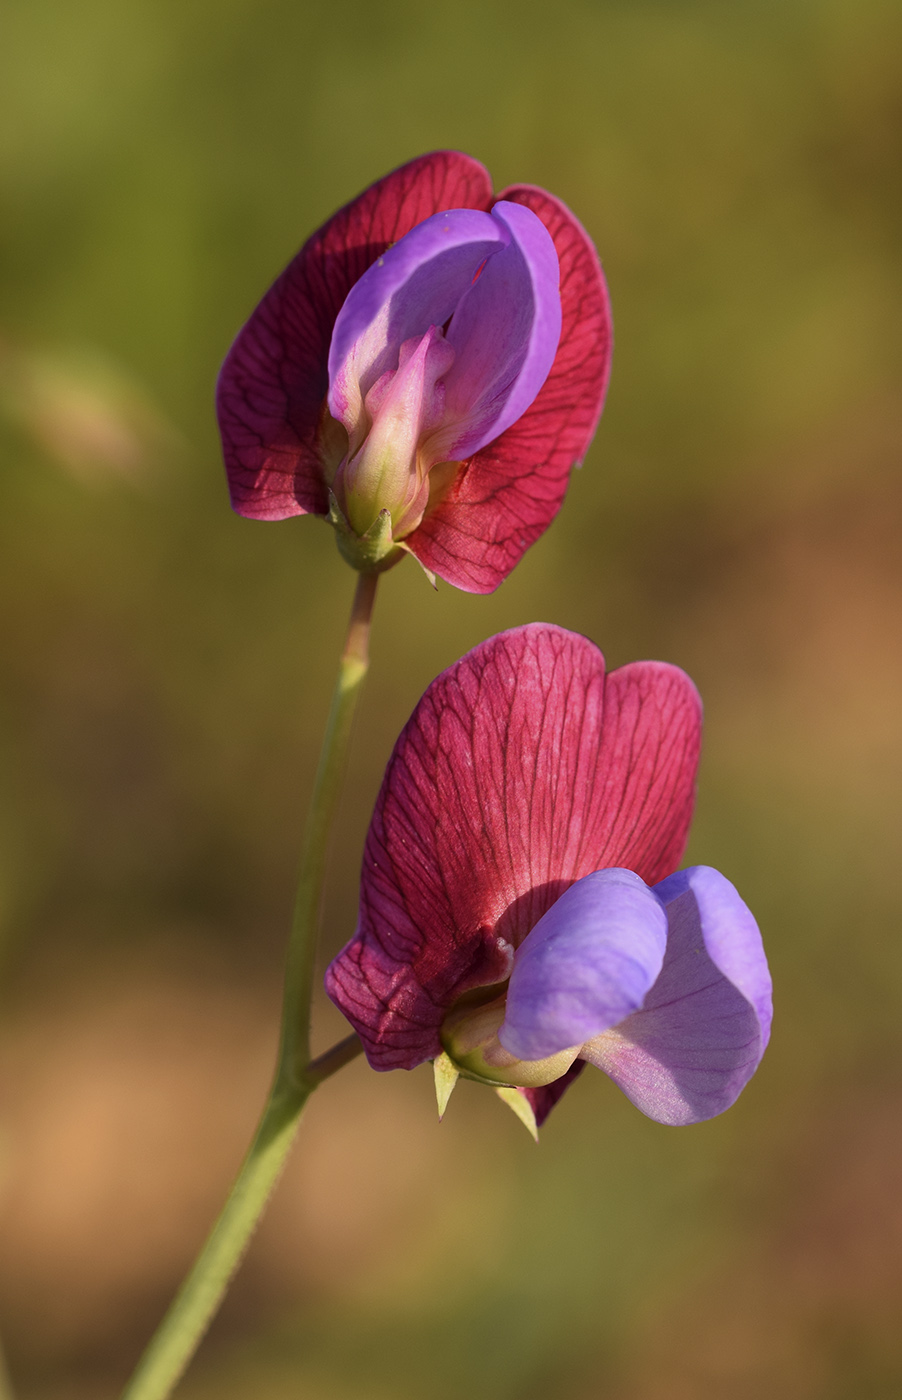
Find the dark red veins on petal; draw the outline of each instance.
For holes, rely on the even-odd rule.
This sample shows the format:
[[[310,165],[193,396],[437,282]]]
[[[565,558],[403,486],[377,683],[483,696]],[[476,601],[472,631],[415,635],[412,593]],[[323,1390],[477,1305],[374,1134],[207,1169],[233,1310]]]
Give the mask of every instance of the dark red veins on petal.
[[[552,370],[533,404],[515,424],[470,460],[451,494],[427,517],[406,543],[426,567],[466,592],[493,592],[555,517],[563,501],[572,467],[581,462],[598,426],[609,378],[612,348],[612,321],[606,284],[594,245],[578,220],[560,200],[536,187],[521,185],[504,190],[496,198],[524,204],[540,217],[552,235],[561,265],[562,335]]]
[[[448,208],[490,208],[492,183],[485,167],[465,154],[444,150],[415,159],[381,179],[340,210],[310,238],[266,294],[237,337],[222,367],[217,388],[217,409],[232,503],[237,512],[255,519],[279,519],[306,512],[327,513],[327,492],[315,443],[328,384],[327,359],[334,322],[351,287],[386,248],[432,214]]]
[[[410,1068],[439,1052],[439,1028],[449,1006],[467,989],[503,980],[509,975],[511,952],[570,883],[598,868],[626,865],[652,884],[676,867],[684,847],[692,811],[700,729],[700,704],[694,686],[681,670],[661,663],[635,663],[605,677],[602,654],[589,640],[551,625],[535,624],[490,638],[437,678],[425,693],[395,746],[376,805],[365,848],[358,932],[327,971],[327,990],[360,1034],[375,1069]]]

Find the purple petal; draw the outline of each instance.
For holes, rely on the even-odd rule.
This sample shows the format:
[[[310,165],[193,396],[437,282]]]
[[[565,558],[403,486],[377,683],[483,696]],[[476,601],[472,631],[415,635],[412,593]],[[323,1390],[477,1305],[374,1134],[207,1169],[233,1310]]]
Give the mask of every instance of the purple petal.
[[[581,1045],[624,1020],[642,1004],[662,967],[667,935],[667,919],[661,902],[637,874],[619,867],[593,872],[571,886],[537,923],[518,950],[508,992],[506,1017],[498,1036],[505,1049],[522,1060],[540,1059],[575,1045]]]
[[[437,456],[456,461],[470,456],[509,428],[529,407],[547,379],[558,349],[562,321],[559,260],[551,236],[542,221],[526,206],[503,201],[495,205],[491,215],[509,230],[510,241],[490,258],[478,280],[467,291],[455,313],[446,336],[457,357],[445,380],[446,415],[454,430]]]
[[[405,340],[423,335],[430,325],[441,326],[449,319],[487,257],[508,242],[509,234],[503,222],[480,210],[458,209],[433,215],[414,228],[373,263],[351,289],[336,320],[328,358],[330,411],[353,433],[359,419],[362,400],[382,373],[397,369],[400,346]]]
[[[718,871],[700,865],[674,874],[653,888],[668,912],[668,947],[661,972],[641,1010],[582,1050],[582,1057],[605,1071],[644,1113],[662,1123],[683,1124],[711,1118],[729,1108],[756,1070],[768,1041],[771,1017],[771,982],[757,924],[732,885]]]

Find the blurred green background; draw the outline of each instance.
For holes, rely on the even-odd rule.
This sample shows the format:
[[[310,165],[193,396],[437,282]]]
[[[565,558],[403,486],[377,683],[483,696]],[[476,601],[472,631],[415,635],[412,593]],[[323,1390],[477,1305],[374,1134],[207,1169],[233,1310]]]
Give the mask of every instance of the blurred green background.
[[[255,1121],[274,1055],[281,963],[302,820],[353,579],[321,522],[250,523],[229,513],[212,410],[214,377],[232,336],[305,235],[373,179],[422,150],[455,145],[483,159],[497,182],[538,182],[565,198],[597,240],[612,289],[617,341],[607,414],[559,519],[491,599],[431,590],[412,563],[385,576],[375,627],[374,656],[332,868],[325,945],[331,954],[352,932],[362,834],[391,744],[426,682],[469,647],[500,628],[546,618],[591,635],[613,663],[658,656],[689,669],[707,702],[706,748],[690,858],[723,868],[760,917],[778,988],[774,1042],[757,1077],[728,1116],[688,1130],[645,1121],[600,1074],[587,1073],[549,1120],[538,1149],[492,1095],[466,1083],[438,1126],[428,1070],[377,1077],[357,1062],[314,1099],[293,1160],[224,1311],[178,1395],[196,1400],[889,1400],[902,1394],[902,948],[898,889],[902,560],[900,237],[902,124],[902,10],[893,0],[458,0],[457,4],[212,0],[5,0],[0,53],[0,443],[4,460],[0,517],[0,949],[0,1329],[19,1400],[107,1400],[123,1381],[214,1215]],[[318,1007],[318,1045],[343,1033],[337,1012]]]

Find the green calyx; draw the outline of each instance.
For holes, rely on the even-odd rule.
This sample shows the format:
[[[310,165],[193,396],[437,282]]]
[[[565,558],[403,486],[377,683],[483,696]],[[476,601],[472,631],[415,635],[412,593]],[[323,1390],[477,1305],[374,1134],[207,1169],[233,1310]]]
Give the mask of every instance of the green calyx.
[[[443,1118],[451,1095],[460,1077],[470,1079],[493,1088],[500,1100],[515,1113],[534,1139],[538,1143],[538,1130],[534,1110],[522,1091],[516,1087],[499,1085],[456,1066],[446,1052],[442,1051],[433,1061],[435,1087],[439,1120]]]
[[[497,1035],[506,1014],[506,992],[491,1001],[476,1005],[463,1001],[448,1014],[441,1028],[441,1041],[445,1055],[461,1076],[495,1087],[540,1087],[556,1081],[569,1069],[579,1052],[580,1046],[570,1047],[548,1057],[533,1061],[519,1060],[501,1045]]]
[[[339,550],[345,560],[358,572],[377,573],[391,568],[404,557],[405,549],[393,539],[391,515],[389,509],[382,509],[363,536],[357,534],[348,522],[334,494],[330,490],[328,520],[335,530]]]

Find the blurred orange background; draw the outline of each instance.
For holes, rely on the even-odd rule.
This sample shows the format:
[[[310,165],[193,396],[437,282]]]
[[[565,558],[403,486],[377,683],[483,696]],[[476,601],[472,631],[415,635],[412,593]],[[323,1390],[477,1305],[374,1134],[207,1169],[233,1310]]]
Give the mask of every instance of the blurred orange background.
[[[353,580],[321,522],[250,523],[229,513],[212,411],[214,377],[232,336],[307,233],[373,179],[422,150],[454,145],[484,160],[497,182],[538,182],[566,199],[597,241],[609,277],[618,343],[603,427],[557,522],[492,598],[432,590],[411,562],[385,576],[330,883],[322,962],[352,933],[362,838],[390,746],[426,683],[470,646],[501,628],[543,618],[591,635],[613,663],[656,656],[689,669],[706,699],[706,747],[690,859],[722,868],[758,914],[776,978],[775,1038],[758,1075],[730,1114],[690,1130],[645,1121],[603,1076],[588,1072],[550,1118],[538,1149],[492,1094],[464,1083],[437,1124],[429,1070],[376,1076],[358,1061],[314,1096],[288,1171],[223,1312],[177,1395],[193,1400],[780,1400],[890,1400],[902,1393],[902,950],[898,872],[902,667],[900,201],[902,12],[887,0],[461,2],[456,5],[140,0],[10,0],[0,61],[0,445],[4,463],[0,520],[0,1330],[17,1400],[102,1400],[115,1396],[207,1230],[250,1137],[275,1055],[281,965],[302,822]],[[315,1023],[319,1048],[344,1032],[322,996]]]

